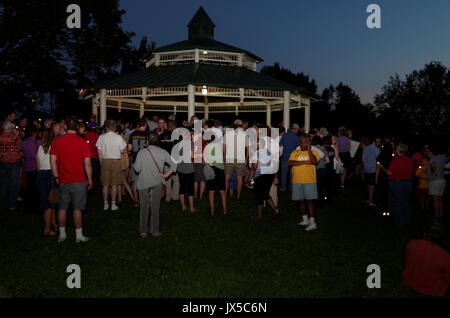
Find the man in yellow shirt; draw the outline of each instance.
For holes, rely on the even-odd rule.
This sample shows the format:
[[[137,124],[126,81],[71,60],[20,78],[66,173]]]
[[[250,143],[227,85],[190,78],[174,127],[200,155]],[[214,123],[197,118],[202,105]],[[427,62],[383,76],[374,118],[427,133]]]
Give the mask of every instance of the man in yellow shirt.
[[[319,154],[315,151],[311,150],[311,145],[307,136],[302,136],[300,139],[300,149],[292,152],[289,159],[288,165],[292,167],[292,200],[299,201],[299,205],[303,220],[298,225],[307,226],[305,230],[309,231],[317,229],[317,225],[314,218],[314,202],[312,201],[318,198],[316,175],[316,166],[319,161]],[[309,215],[309,220],[307,212],[306,205],[308,205]]]

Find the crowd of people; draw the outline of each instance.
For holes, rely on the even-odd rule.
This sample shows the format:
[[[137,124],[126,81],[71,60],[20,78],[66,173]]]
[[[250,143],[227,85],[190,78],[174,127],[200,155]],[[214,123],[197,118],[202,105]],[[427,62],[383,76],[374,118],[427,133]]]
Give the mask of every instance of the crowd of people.
[[[87,207],[88,191],[95,193],[101,189],[105,211],[118,212],[126,192],[140,213],[139,233],[142,238],[160,236],[159,211],[162,202],[179,201],[181,210],[196,213],[196,202],[206,196],[209,204],[208,215],[216,215],[215,195],[218,191],[223,215],[229,215],[227,200],[241,200],[243,188],[251,189],[255,197],[255,220],[262,219],[264,207],[270,208],[274,220],[279,219],[278,192],[289,192],[291,200],[297,202],[301,218],[299,224],[307,231],[318,230],[315,213],[335,201],[349,179],[360,178],[367,186],[367,205],[381,215],[392,215],[395,226],[404,227],[411,224],[412,202],[422,211],[430,211],[439,222],[444,210],[444,192],[448,196],[450,177],[450,149],[437,144],[408,145],[387,135],[383,136],[363,137],[356,142],[350,129],[341,126],[334,135],[325,128],[313,129],[307,133],[294,122],[287,131],[281,123],[276,129],[237,118],[232,125],[226,126],[219,120],[199,120],[196,116],[178,123],[175,115],[139,119],[135,122],[124,122],[108,119],[100,126],[95,114],[91,114],[87,122],[71,116],[59,121],[23,118],[18,120],[15,113],[9,113],[1,124],[0,147],[0,200],[2,207],[14,211],[19,201],[24,201],[25,211],[32,212],[38,207],[44,218],[44,235],[57,236],[60,243],[67,238],[65,228],[67,211],[72,210],[77,243],[90,240],[83,233],[82,213]]]

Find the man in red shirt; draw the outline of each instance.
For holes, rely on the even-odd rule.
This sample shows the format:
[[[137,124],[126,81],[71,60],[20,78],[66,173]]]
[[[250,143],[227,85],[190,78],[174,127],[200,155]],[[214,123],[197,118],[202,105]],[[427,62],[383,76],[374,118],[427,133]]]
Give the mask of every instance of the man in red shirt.
[[[65,122],[65,126],[66,134],[55,139],[52,143],[50,154],[51,156],[51,166],[53,174],[59,186],[59,208],[58,217],[60,234],[58,242],[62,242],[66,239],[65,226],[67,215],[67,211],[71,206],[73,210],[73,217],[76,230],[76,243],[89,241],[89,239],[83,235],[82,228],[82,210],[86,210],[87,190],[92,188],[92,177],[91,154],[89,144],[82,138],[77,135],[77,118],[73,116],[69,116]],[[86,180],[86,174],[88,179]]]
[[[91,155],[92,174],[93,186],[92,188],[95,193],[100,176],[101,166],[100,164],[98,150],[96,146],[97,142],[99,138],[99,134],[96,131],[96,127],[91,127],[87,133],[86,132],[85,136],[88,141],[89,147],[90,147]]]
[[[395,224],[399,227],[404,227],[409,225],[411,221],[411,202],[412,182],[412,178],[415,168],[414,162],[406,156],[408,148],[405,144],[400,143],[396,148],[396,157],[390,164],[387,170],[382,164],[378,164],[381,169],[387,174],[389,179],[388,192],[388,204],[394,218]]]
[[[405,268],[402,275],[404,285],[420,293],[433,296],[444,296],[450,283],[450,257],[449,253],[439,246],[441,240],[443,235],[443,227],[434,219],[427,227],[423,240],[414,240],[408,243],[407,247]]]

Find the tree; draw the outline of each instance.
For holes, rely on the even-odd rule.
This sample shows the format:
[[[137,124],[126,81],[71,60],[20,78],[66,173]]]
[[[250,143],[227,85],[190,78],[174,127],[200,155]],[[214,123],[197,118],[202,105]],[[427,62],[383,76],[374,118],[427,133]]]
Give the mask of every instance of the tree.
[[[124,57],[122,63],[121,70],[121,74],[125,74],[137,71],[145,68],[145,63],[142,61],[144,57],[149,56],[157,44],[153,41],[149,43],[147,37],[143,37],[140,42],[139,48],[129,47],[127,53]]]
[[[289,69],[281,68],[278,62],[271,66],[265,66],[261,69],[261,73],[283,81],[299,87],[304,89],[310,94],[316,95],[317,91],[317,86],[314,79],[310,80],[309,75],[302,73],[297,73],[295,74],[291,71]]]
[[[122,17],[125,11],[119,9],[119,0],[100,0],[96,1],[80,0],[76,2],[81,8],[81,29],[69,29],[66,24],[67,15],[66,8],[73,1],[65,0],[59,1],[45,0],[39,1],[27,0],[23,1],[5,0],[0,3],[0,60],[0,93],[4,107],[10,110],[30,111],[39,106],[54,108],[59,116],[69,113],[79,114],[81,110],[86,110],[86,103],[78,100],[77,89],[119,74],[120,67],[124,58],[130,49],[131,38],[135,34],[126,32],[121,27]]]
[[[399,119],[397,126],[404,127],[411,130],[412,133],[424,135],[448,135],[450,132],[449,117],[450,109],[450,70],[438,62],[431,62],[422,69],[406,75],[403,81],[398,74],[392,76],[388,82],[382,89],[382,93],[375,97],[376,105],[380,110],[381,114],[388,113],[392,115],[396,114]]]

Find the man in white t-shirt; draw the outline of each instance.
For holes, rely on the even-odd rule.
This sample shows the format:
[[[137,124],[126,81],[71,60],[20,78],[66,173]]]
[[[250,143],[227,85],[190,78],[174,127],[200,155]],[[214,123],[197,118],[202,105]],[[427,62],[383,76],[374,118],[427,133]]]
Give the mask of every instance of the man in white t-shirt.
[[[99,157],[101,164],[101,179],[103,186],[104,211],[109,210],[108,193],[109,186],[111,186],[111,210],[116,212],[119,208],[116,203],[117,191],[117,186],[122,184],[123,180],[122,174],[121,159],[122,154],[126,152],[126,144],[123,138],[115,132],[116,128],[116,124],[114,120],[109,119],[104,123],[107,130],[105,134],[101,135],[98,140],[96,145],[98,149]]]

